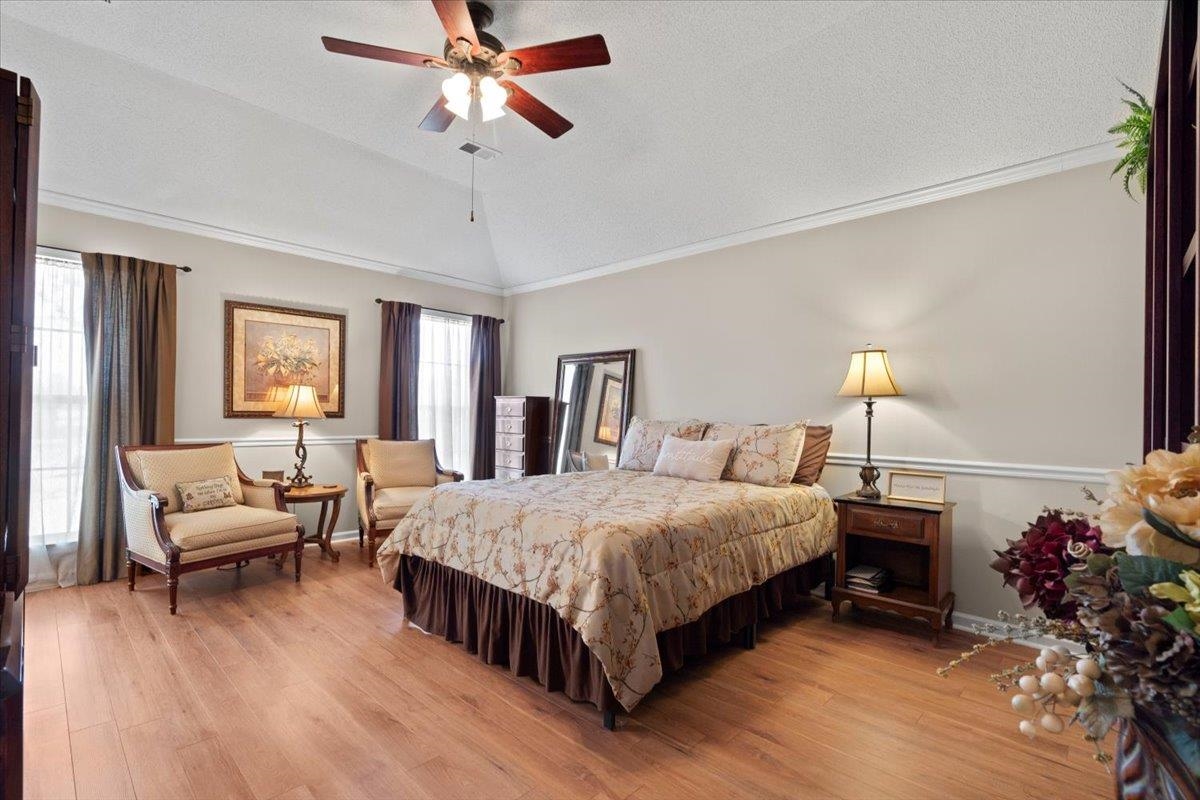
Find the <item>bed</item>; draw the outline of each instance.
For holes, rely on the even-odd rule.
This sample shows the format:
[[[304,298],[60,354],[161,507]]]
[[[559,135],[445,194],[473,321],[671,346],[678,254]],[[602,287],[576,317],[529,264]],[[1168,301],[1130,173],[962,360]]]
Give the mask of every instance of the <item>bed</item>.
[[[769,487],[732,481],[705,483],[626,469],[440,485],[409,512],[378,551],[380,569],[403,597],[406,617],[421,629],[457,642],[486,662],[507,665],[514,674],[534,677],[545,687],[594,704],[604,713],[604,727],[613,727],[617,710],[631,711],[683,659],[740,636],[752,647],[756,621],[788,607],[829,576],[830,555],[835,545],[835,511],[828,493],[820,485]]]

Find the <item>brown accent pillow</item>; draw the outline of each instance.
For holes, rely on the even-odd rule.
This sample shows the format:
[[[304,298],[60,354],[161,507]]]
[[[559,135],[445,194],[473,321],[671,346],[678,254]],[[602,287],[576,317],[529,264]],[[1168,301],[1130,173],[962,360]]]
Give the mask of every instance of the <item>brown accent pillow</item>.
[[[833,428],[832,425],[819,426],[809,425],[807,429],[799,462],[792,482],[810,486],[816,483],[819,479],[826,461],[830,447]]]
[[[229,479],[224,476],[192,482],[178,483],[176,487],[182,501],[182,512],[187,513],[237,505]]]

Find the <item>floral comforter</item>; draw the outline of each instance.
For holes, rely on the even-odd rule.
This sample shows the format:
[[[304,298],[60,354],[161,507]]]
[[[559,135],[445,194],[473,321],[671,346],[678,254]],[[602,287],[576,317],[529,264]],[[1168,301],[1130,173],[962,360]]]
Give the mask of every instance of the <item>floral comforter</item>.
[[[578,633],[601,662],[616,699],[630,711],[663,676],[655,633],[693,621],[714,605],[780,573],[832,551],[835,545],[835,511],[828,493],[819,486],[766,487],[730,481],[706,483],[624,470],[608,470],[518,479],[444,484],[415,506],[379,549],[379,564],[387,581],[394,581],[401,553],[418,556],[466,573],[554,608]]]

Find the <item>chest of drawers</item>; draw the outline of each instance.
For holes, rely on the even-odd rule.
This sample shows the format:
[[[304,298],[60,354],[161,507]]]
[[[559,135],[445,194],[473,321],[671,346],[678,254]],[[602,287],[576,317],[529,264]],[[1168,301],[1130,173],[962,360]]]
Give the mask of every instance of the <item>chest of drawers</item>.
[[[548,397],[528,396],[496,396],[496,450],[495,457],[497,478],[509,478],[545,474],[549,471],[549,427],[550,401]]]

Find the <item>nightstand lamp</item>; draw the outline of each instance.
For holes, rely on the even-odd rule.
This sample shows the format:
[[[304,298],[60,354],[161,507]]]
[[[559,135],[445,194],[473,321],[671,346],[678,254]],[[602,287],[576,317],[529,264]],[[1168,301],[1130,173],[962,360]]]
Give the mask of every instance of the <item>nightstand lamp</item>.
[[[871,463],[872,422],[875,398],[887,396],[902,396],[903,392],[895,381],[889,362],[886,349],[873,349],[868,342],[867,349],[852,352],[850,366],[845,381],[837,395],[841,396],[865,398],[867,426],[866,461],[860,470],[862,485],[855,495],[865,498],[878,498],[882,495],[876,484],[881,472]]]
[[[305,487],[311,485],[311,479],[304,471],[307,453],[303,440],[304,429],[307,424],[306,419],[325,418],[315,387],[311,385],[296,384],[288,387],[283,396],[282,403],[273,416],[277,418],[294,418],[293,426],[297,428],[298,435],[295,453],[298,460],[295,464],[296,472],[289,482],[294,487]]]

